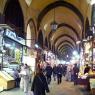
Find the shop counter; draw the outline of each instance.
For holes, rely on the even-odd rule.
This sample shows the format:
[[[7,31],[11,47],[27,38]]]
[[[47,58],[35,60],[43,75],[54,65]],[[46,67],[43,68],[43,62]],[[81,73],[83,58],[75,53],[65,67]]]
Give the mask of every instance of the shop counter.
[[[4,89],[2,90],[7,90],[15,87],[15,82],[14,78],[10,76],[7,72],[3,71],[0,71],[0,87]]]
[[[88,82],[87,79],[78,78],[77,83],[77,84],[82,85],[87,85]]]
[[[81,78],[78,78],[77,83],[77,84],[82,85],[84,85],[87,89],[88,90],[92,89],[91,88],[90,86],[91,84],[90,80],[93,79],[95,79],[95,75],[88,75],[85,79]]]

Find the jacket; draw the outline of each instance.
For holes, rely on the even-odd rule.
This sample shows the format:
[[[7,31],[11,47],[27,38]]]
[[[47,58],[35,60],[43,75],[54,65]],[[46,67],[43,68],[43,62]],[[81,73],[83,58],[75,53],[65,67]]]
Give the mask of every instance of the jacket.
[[[46,95],[45,91],[48,92],[49,92],[49,90],[47,82],[45,76],[42,74],[38,74],[40,75],[35,75],[34,79],[32,84],[31,91],[33,91],[34,95]]]

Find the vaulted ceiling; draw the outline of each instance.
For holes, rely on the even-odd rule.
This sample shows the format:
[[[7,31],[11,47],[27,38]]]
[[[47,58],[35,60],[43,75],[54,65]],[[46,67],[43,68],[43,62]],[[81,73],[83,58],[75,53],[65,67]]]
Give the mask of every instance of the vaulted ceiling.
[[[43,39],[45,39],[46,40],[42,42],[48,42],[47,47],[50,43],[50,49],[51,49],[55,52],[62,57],[66,55],[70,55],[71,54],[73,50],[79,50],[79,46],[76,45],[76,41],[82,40],[85,34],[85,21],[87,17],[88,19],[88,14],[91,15],[88,12],[90,6],[88,2],[89,0],[19,0],[21,7],[24,12],[23,11],[24,17],[24,21],[27,16],[32,16],[30,17],[35,18],[37,31],[40,33],[40,31],[42,31]],[[58,24],[58,28],[57,28],[56,32],[52,32],[51,29],[51,22],[53,22],[54,18],[54,9],[55,11],[55,20]],[[23,5],[26,3],[27,6]],[[42,43],[41,41],[39,42]],[[41,39],[41,37],[39,38]],[[52,48],[53,46],[53,50]]]
[[[53,46],[58,55],[60,55],[60,57],[67,56],[65,55],[69,55],[71,54],[73,50],[77,50],[80,48],[76,45],[76,41],[82,40],[82,39],[84,36],[84,21],[86,17],[85,15],[86,15],[88,5],[87,0],[45,0],[41,2],[41,0],[38,1],[36,0],[32,3],[34,8],[35,9],[39,10],[39,11],[37,19],[37,27],[38,29],[42,29],[43,33],[44,31],[45,37],[46,37],[50,38],[48,39],[51,43],[51,47]],[[57,28],[56,32],[52,33],[50,25],[52,21],[53,23],[54,17],[54,9],[55,11],[55,20],[58,24],[58,28]]]

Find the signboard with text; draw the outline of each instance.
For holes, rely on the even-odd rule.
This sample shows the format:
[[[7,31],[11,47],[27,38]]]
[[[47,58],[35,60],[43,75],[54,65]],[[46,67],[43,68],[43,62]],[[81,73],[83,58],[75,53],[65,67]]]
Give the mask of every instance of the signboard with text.
[[[16,35],[16,33],[8,29],[7,28],[4,34],[6,36],[10,38],[23,45],[25,45],[25,39],[22,38]]]

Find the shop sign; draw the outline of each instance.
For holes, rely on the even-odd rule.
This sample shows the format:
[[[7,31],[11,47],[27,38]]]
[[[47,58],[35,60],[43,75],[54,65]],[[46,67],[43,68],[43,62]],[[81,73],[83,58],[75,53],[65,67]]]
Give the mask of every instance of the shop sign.
[[[16,36],[15,32],[13,32],[8,29],[6,29],[5,35],[10,38],[16,40]]]
[[[6,36],[24,45],[25,45],[25,40],[22,38],[17,36],[15,32],[13,32],[8,29],[5,30],[7,31],[3,34]]]

